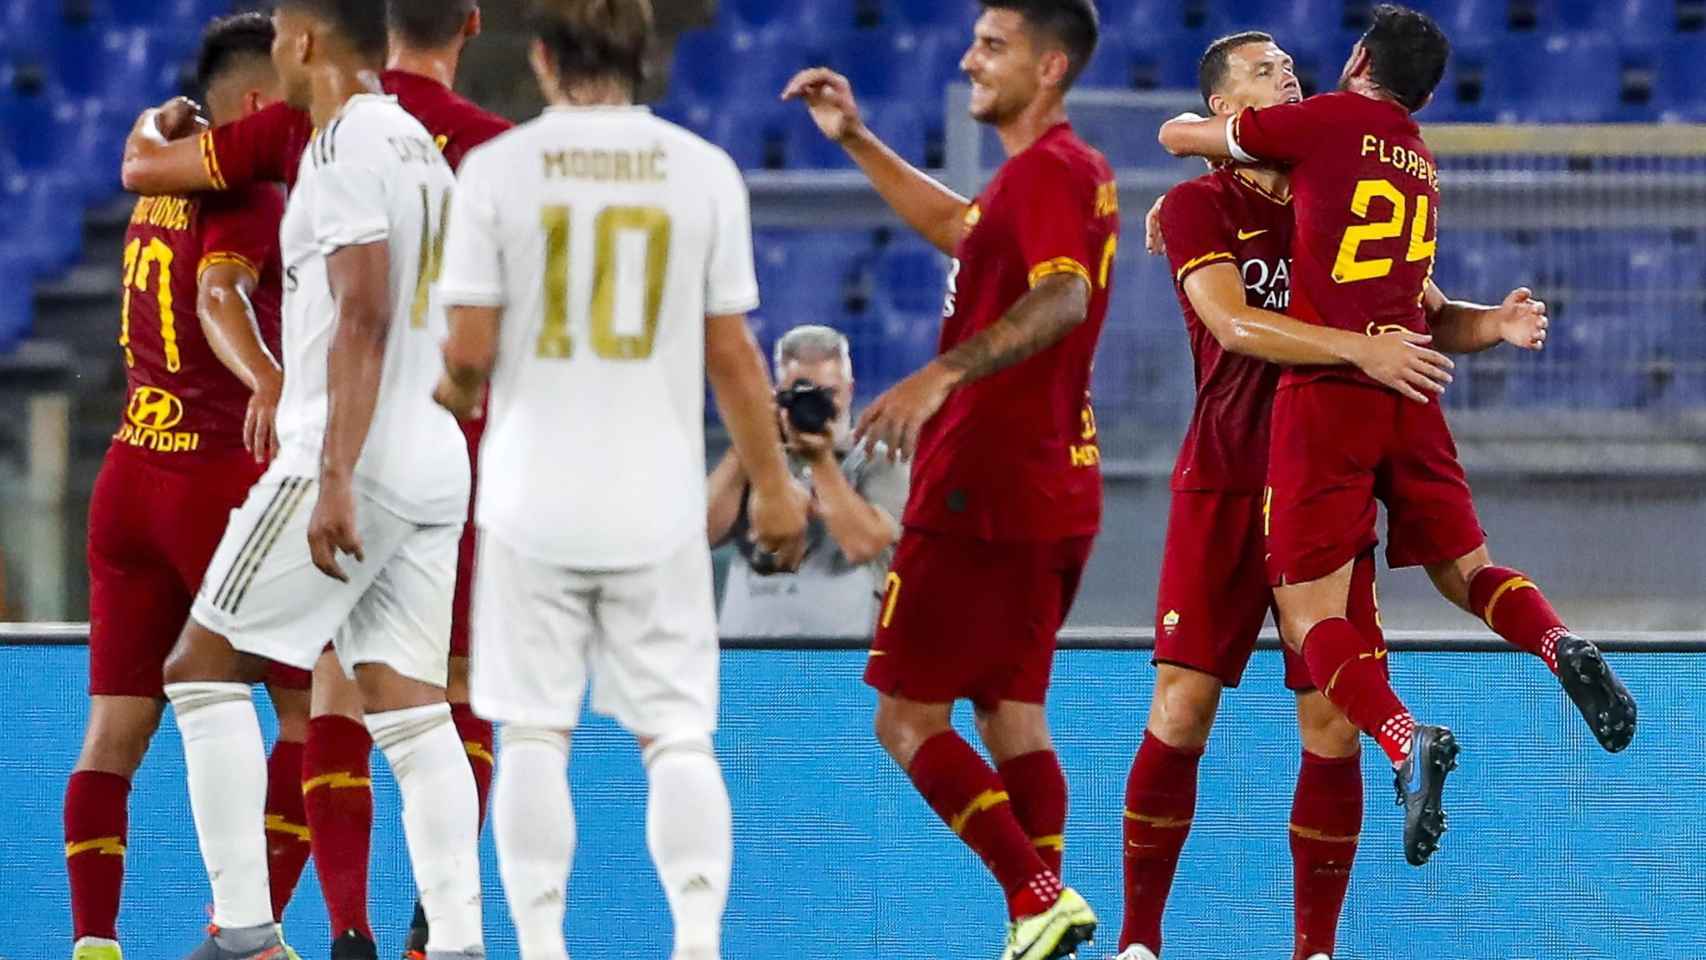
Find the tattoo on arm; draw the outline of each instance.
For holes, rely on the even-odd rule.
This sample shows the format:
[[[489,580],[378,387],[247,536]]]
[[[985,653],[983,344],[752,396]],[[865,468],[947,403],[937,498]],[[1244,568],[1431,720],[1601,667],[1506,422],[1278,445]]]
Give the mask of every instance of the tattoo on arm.
[[[1055,344],[1086,319],[1090,293],[1087,282],[1075,275],[1061,274],[1044,279],[995,323],[941,356],[940,363],[961,374],[961,384],[974,382],[1021,362]]]

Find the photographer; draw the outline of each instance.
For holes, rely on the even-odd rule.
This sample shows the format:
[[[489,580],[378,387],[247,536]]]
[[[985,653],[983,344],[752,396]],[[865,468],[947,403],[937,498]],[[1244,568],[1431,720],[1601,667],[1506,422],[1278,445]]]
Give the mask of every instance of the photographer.
[[[708,536],[714,547],[733,539],[742,554],[730,567],[718,627],[723,636],[867,636],[872,632],[887,567],[900,531],[897,519],[904,509],[908,485],[908,466],[890,461],[884,449],[869,457],[851,444],[853,381],[848,339],[831,328],[809,324],[789,331],[775,345],[775,362],[782,432],[792,474],[812,492],[805,559],[797,573],[773,574],[765,556],[754,551],[746,535],[747,478],[732,448],[708,477]]]

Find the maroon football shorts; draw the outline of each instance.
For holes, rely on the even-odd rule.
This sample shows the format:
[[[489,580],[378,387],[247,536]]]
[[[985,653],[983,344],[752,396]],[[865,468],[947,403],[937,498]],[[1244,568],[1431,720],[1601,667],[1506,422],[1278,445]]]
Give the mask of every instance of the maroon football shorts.
[[[1274,402],[1269,466],[1268,579],[1270,585],[1306,583],[1325,577],[1377,543],[1376,500],[1385,504],[1388,512],[1387,564],[1394,568],[1447,562],[1468,554],[1486,541],[1440,403],[1419,404],[1384,388],[1336,379],[1322,379],[1281,387]]]
[[[968,698],[981,709],[991,709],[1004,700],[1041,704],[1045,701],[1058,633],[1071,609],[1094,540],[1090,536],[1044,542],[995,542],[908,529],[902,535],[890,570],[864,680],[880,692],[919,702],[942,703]]]
[[[192,601],[233,509],[240,505],[263,469],[244,451],[213,455],[152,455],[115,442],[107,454],[93,489],[88,526],[88,562],[90,573],[90,694],[161,698],[163,665],[189,617]]]

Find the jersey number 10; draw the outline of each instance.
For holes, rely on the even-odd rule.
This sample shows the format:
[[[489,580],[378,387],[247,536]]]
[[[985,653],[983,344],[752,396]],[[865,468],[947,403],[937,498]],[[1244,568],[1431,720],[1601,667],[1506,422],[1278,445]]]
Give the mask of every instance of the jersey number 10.
[[[610,360],[639,360],[652,356],[667,273],[672,224],[668,211],[655,207],[612,206],[602,209],[595,218],[594,263],[590,309],[591,344],[597,357]],[[574,344],[569,332],[569,255],[571,240],[571,207],[555,204],[541,209],[541,227],[546,234],[544,319],[536,345],[536,356],[549,359],[567,359],[573,355]],[[618,282],[622,277],[619,237],[622,232],[636,232],[644,234],[644,299],[639,333],[618,333],[616,322]]]

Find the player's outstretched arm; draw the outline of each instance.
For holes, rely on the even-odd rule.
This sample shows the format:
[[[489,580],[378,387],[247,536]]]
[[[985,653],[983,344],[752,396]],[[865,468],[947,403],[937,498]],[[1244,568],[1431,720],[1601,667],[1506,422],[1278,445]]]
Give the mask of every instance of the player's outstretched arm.
[[[444,368],[433,395],[434,400],[460,420],[471,420],[479,415],[488,382],[497,360],[502,315],[501,307],[451,305],[448,309],[449,335],[442,348]]]
[[[140,114],[126,141],[121,170],[122,184],[127,191],[143,195],[163,195],[211,190],[216,188],[204,164],[198,138],[190,136],[202,126],[195,103],[182,96]]]
[[[912,228],[943,253],[953,255],[961,235],[968,200],[916,168],[890,149],[864,123],[847,77],[826,68],[813,68],[798,73],[784,88],[781,98],[802,100],[823,134],[843,147],[886,202]]]
[[[739,514],[740,502],[747,485],[747,479],[735,449],[727,450],[707,479],[707,541],[712,548],[719,547],[728,541]]]
[[[1544,348],[1549,329],[1546,303],[1535,298],[1529,288],[1521,287],[1511,291],[1500,305],[1492,306],[1450,299],[1429,279],[1424,292],[1424,307],[1438,348],[1449,353],[1468,354],[1487,350],[1501,343],[1509,343],[1522,349],[1538,351]]]
[[[384,241],[343,247],[326,257],[328,278],[336,315],[328,357],[327,425],[322,449],[319,497],[310,521],[309,538],[314,564],[334,579],[348,580],[336,560],[339,551],[363,559],[354,510],[353,475],[375,414],[391,317],[388,285],[390,268],[388,243]]]
[[[1240,269],[1230,263],[1214,263],[1189,273],[1182,284],[1195,313],[1226,350],[1282,365],[1354,365],[1379,382],[1413,400],[1426,403],[1429,395],[1439,395],[1451,381],[1452,360],[1428,347],[1431,337],[1409,331],[1370,336],[1304,322],[1248,304]]]
[[[1217,117],[1204,118],[1194,113],[1186,112],[1164,123],[1159,132],[1159,142],[1173,156],[1193,156],[1213,160],[1249,159],[1249,156],[1237,157],[1232,149],[1235,145],[1230,132],[1237,118]]]
[[[706,370],[721,416],[738,457],[752,483],[749,505],[750,526],[760,550],[775,556],[774,568],[784,571],[796,570],[804,554],[808,493],[790,477],[779,439],[777,411],[768,373],[743,315],[708,315],[705,330]]]
[[[205,268],[198,281],[197,316],[205,339],[221,363],[252,392],[243,427],[245,448],[261,463],[277,453],[275,418],[283,381],[281,368],[262,340],[250,298],[259,280],[249,267],[236,262],[216,262]]]

